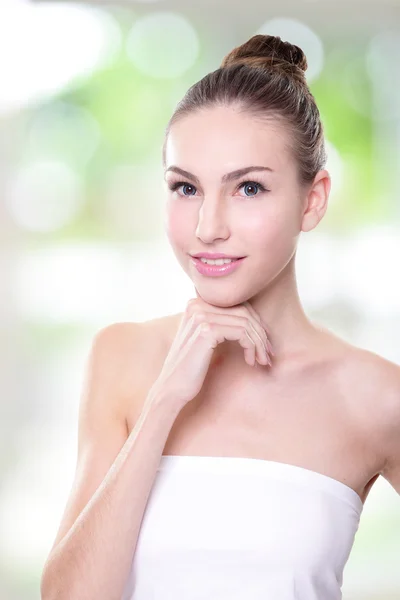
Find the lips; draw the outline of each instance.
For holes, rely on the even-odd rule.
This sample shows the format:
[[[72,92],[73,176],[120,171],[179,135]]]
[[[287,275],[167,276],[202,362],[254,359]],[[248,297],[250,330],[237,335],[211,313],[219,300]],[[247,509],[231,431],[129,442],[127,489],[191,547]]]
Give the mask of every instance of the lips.
[[[194,258],[204,258],[212,260],[225,259],[237,260],[245,257],[241,256],[231,256],[221,253],[217,253],[213,254],[203,252],[205,253],[199,253],[194,255],[190,255]]]
[[[240,259],[238,256],[238,258],[228,257],[224,257],[223,259],[213,258],[204,257],[205,260],[214,260],[212,261],[221,260],[227,260],[236,261]],[[200,260],[201,260],[200,256],[199,259]]]
[[[232,259],[231,262],[221,264],[221,265],[202,262],[199,258],[192,258],[192,261],[197,270],[201,275],[208,276],[221,276],[229,274],[240,267],[239,267],[243,262],[245,257],[242,258]]]

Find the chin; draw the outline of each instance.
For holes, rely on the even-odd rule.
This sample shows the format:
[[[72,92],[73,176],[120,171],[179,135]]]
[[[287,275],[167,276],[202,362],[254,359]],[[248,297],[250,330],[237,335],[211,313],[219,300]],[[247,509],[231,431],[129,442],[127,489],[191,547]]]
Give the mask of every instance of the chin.
[[[244,296],[242,300],[236,291],[232,292],[232,294],[228,294],[225,292],[218,295],[214,293],[201,293],[196,287],[196,292],[199,297],[206,302],[211,305],[222,308],[228,308],[233,307],[242,303],[247,300],[247,296]]]

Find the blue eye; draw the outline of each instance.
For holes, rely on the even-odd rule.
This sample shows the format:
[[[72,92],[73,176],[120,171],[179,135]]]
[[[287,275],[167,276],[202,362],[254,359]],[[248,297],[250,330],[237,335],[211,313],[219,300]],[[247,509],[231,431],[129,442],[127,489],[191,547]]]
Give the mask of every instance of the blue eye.
[[[196,187],[189,183],[181,181],[176,181],[178,182],[174,182],[170,185],[168,185],[169,189],[172,191],[176,191],[178,188],[183,187],[195,189],[195,188]],[[182,194],[185,196],[188,195],[186,194]],[[190,195],[194,195],[192,194],[188,194],[190,196]]]
[[[245,187],[243,188],[249,187],[256,188],[257,191],[262,191],[260,192],[267,191],[265,187],[261,184],[257,182],[249,181],[244,181],[246,182],[242,182],[239,187]],[[250,197],[257,195],[258,194],[251,194],[248,196],[248,194],[246,194],[246,196]]]
[[[264,187],[261,183],[253,181],[243,181],[238,185],[238,189],[245,187],[251,187],[257,191],[253,194],[247,194],[246,192],[246,197],[254,197],[259,194],[256,192],[266,192],[271,191]],[[196,187],[192,184],[182,181],[177,181],[167,185],[171,191],[176,191],[180,187],[184,188],[188,188],[195,191]],[[191,193],[187,194],[183,192],[183,196],[192,196],[195,194]]]

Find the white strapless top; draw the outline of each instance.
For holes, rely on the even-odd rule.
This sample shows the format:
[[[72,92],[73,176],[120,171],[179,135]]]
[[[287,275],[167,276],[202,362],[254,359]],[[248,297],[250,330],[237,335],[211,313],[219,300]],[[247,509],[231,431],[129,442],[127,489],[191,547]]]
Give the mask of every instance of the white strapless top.
[[[344,568],[352,548],[363,508],[362,500],[355,490],[333,478],[303,467],[268,460],[251,458],[163,455],[147,503],[129,576],[121,600],[340,600]]]

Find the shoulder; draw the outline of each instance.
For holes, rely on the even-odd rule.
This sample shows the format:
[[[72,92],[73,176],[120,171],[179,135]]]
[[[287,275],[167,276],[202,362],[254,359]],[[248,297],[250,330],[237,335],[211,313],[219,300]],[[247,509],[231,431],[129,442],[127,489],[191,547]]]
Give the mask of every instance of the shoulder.
[[[381,465],[380,474],[387,479],[400,494],[400,365],[371,351],[353,346],[348,345],[341,367],[343,387],[347,385],[347,392],[358,419],[366,428],[370,445],[374,447],[377,456]]]
[[[370,350],[355,345],[342,338],[326,328],[319,326],[319,338],[318,353],[323,363],[328,365],[332,369],[332,373],[340,387],[348,390],[350,394],[354,392],[357,397],[362,398],[366,401],[370,399],[377,403],[378,398],[383,402],[388,403],[389,407],[393,400],[393,392],[395,397],[400,385],[400,366],[394,362]]]
[[[98,330],[93,337],[90,358],[102,384],[111,384],[119,397],[131,401],[134,396],[141,396],[146,393],[152,382],[157,376],[161,368],[178,324],[180,315],[168,315],[145,321],[137,321],[115,322],[107,325]]]
[[[383,465],[381,471],[382,475],[400,495],[400,365],[380,357],[376,357],[371,368],[371,374],[366,373],[366,378],[370,383],[371,404],[374,400],[374,426],[383,456]]]
[[[372,351],[351,344],[334,336],[339,351],[336,355],[340,357],[336,362],[338,367],[335,372],[341,387],[348,396],[354,398],[354,405],[360,409],[366,415],[383,422],[389,417],[393,417],[400,408],[400,366],[394,362]]]
[[[362,393],[362,397],[373,404],[369,407],[375,406],[382,413],[389,412],[400,409],[400,366],[394,362],[366,349],[353,346],[349,344],[347,350],[344,355],[344,360],[342,366],[342,370],[345,374],[351,386]]]
[[[110,405],[117,415],[121,413],[121,403],[125,392],[123,384],[124,376],[128,363],[133,361],[134,355],[142,337],[142,324],[135,322],[115,322],[102,327],[95,332],[90,341],[84,373],[84,389],[85,395],[90,395],[96,398],[96,411],[105,405]]]
[[[163,347],[168,341],[177,325],[180,314],[175,314],[159,317],[145,321],[135,321],[115,322],[104,326],[95,333],[92,340],[92,352],[95,351],[97,355],[103,355],[108,358],[113,357],[112,365],[116,365],[118,361],[125,361],[130,360],[137,352],[141,353],[151,348],[153,354],[159,347]]]

